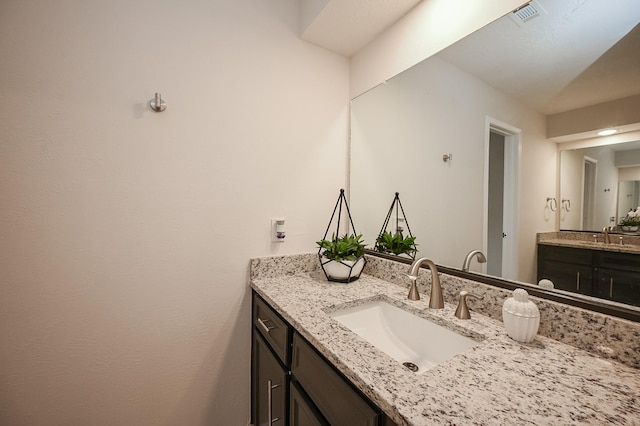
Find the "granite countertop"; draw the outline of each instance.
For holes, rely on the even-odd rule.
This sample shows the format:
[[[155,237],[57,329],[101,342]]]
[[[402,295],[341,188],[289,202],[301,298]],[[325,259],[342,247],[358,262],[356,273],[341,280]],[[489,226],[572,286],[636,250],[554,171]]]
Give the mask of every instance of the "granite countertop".
[[[640,425],[640,371],[590,354],[580,349],[538,335],[531,344],[516,343],[505,334],[503,323],[472,312],[472,320],[461,320],[454,317],[455,306],[447,302],[442,310],[428,310],[428,297],[423,295],[420,301],[407,301],[407,289],[363,273],[358,281],[347,284],[327,282],[321,271],[275,276],[252,276],[251,286],[367,396],[400,425],[463,425],[622,424]],[[357,305],[372,299],[382,299],[465,334],[485,338],[478,345],[422,374],[413,373],[331,318],[327,313],[349,306]]]
[[[601,233],[578,232],[560,231],[561,232],[545,233],[538,234],[538,244],[579,248],[583,248],[595,250],[636,254],[640,254],[640,237],[636,234],[627,235],[618,233],[614,234],[610,234],[610,243],[606,244],[603,241],[603,237]],[[622,236],[623,245],[619,243]],[[593,235],[596,235],[596,241],[594,241]]]

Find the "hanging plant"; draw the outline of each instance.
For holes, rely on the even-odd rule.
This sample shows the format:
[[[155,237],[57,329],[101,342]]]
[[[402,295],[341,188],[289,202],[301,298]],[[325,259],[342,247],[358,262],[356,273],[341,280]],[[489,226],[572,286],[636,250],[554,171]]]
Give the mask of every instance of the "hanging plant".
[[[364,252],[366,246],[362,239],[362,235],[356,233],[344,192],[342,188],[324,236],[322,240],[316,242],[319,247],[318,254],[321,266],[325,274],[326,278],[330,281],[347,283],[358,279],[366,263]],[[340,236],[340,226],[342,219],[343,206],[346,212],[348,218],[347,229],[350,225],[352,232],[347,232]],[[335,230],[331,235],[331,239],[326,239],[333,223],[335,226]]]
[[[416,237],[410,236],[404,236],[400,231],[394,234],[386,231],[379,235],[376,241],[376,250],[380,252],[393,254],[396,255],[406,254],[413,257],[417,251],[417,245],[415,242]]]
[[[391,254],[398,256],[405,255],[414,260],[417,250],[416,237],[412,236],[406,216],[399,197],[399,193],[396,192],[382,228],[376,240],[375,250],[379,252]],[[392,231],[386,230],[391,225]],[[408,235],[404,235],[405,227]]]
[[[331,240],[322,240],[317,242],[319,247],[324,250],[321,255],[329,259],[340,262],[344,260],[350,261],[354,261],[360,258],[364,255],[365,244],[362,241],[362,235],[345,235],[337,239],[333,233]]]

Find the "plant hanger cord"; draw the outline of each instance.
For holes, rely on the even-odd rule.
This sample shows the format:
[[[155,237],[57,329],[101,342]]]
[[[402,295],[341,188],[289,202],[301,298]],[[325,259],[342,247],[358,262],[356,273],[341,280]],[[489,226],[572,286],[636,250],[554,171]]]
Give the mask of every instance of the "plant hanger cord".
[[[357,235],[357,233],[353,222],[348,204],[344,193],[344,189],[340,189],[340,193],[332,214],[323,238],[326,239],[337,210],[338,212],[337,225],[336,227],[335,238],[339,238],[339,231],[342,214],[342,204],[344,204],[352,231],[353,233]],[[349,233],[348,229],[346,234]]]

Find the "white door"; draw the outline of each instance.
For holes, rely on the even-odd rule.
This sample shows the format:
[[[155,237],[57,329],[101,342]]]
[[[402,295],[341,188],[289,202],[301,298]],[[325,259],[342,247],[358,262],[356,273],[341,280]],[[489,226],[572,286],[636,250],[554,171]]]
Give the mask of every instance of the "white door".
[[[583,195],[582,218],[582,230],[597,230],[595,224],[594,216],[595,216],[595,195],[596,188],[595,188],[597,168],[597,160],[586,156],[584,157],[583,178]]]
[[[508,279],[518,279],[518,193],[520,150],[520,130],[507,124],[487,117],[485,160],[485,228],[484,232],[485,250],[487,257],[487,274],[498,276]]]

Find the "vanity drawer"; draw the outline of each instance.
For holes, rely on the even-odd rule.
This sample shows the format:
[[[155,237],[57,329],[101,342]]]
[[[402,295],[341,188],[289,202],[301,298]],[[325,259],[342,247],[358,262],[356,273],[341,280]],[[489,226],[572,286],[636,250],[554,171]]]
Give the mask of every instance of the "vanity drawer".
[[[640,254],[626,253],[612,252],[600,251],[598,254],[598,267],[636,272],[640,272]]]
[[[263,300],[258,296],[254,294],[253,299],[253,323],[255,327],[262,335],[285,366],[289,366],[290,357],[289,356],[289,350],[291,342],[291,336],[292,332],[289,325]]]
[[[335,425],[364,426],[377,426],[380,414],[368,404],[353,387],[305,341],[296,333],[293,339],[292,372],[293,376],[301,385],[320,411],[330,424]]]
[[[542,260],[550,260],[556,262],[560,262],[584,265],[592,265],[593,261],[593,251],[586,249],[557,246],[553,246],[542,244],[538,244],[538,257]]]

